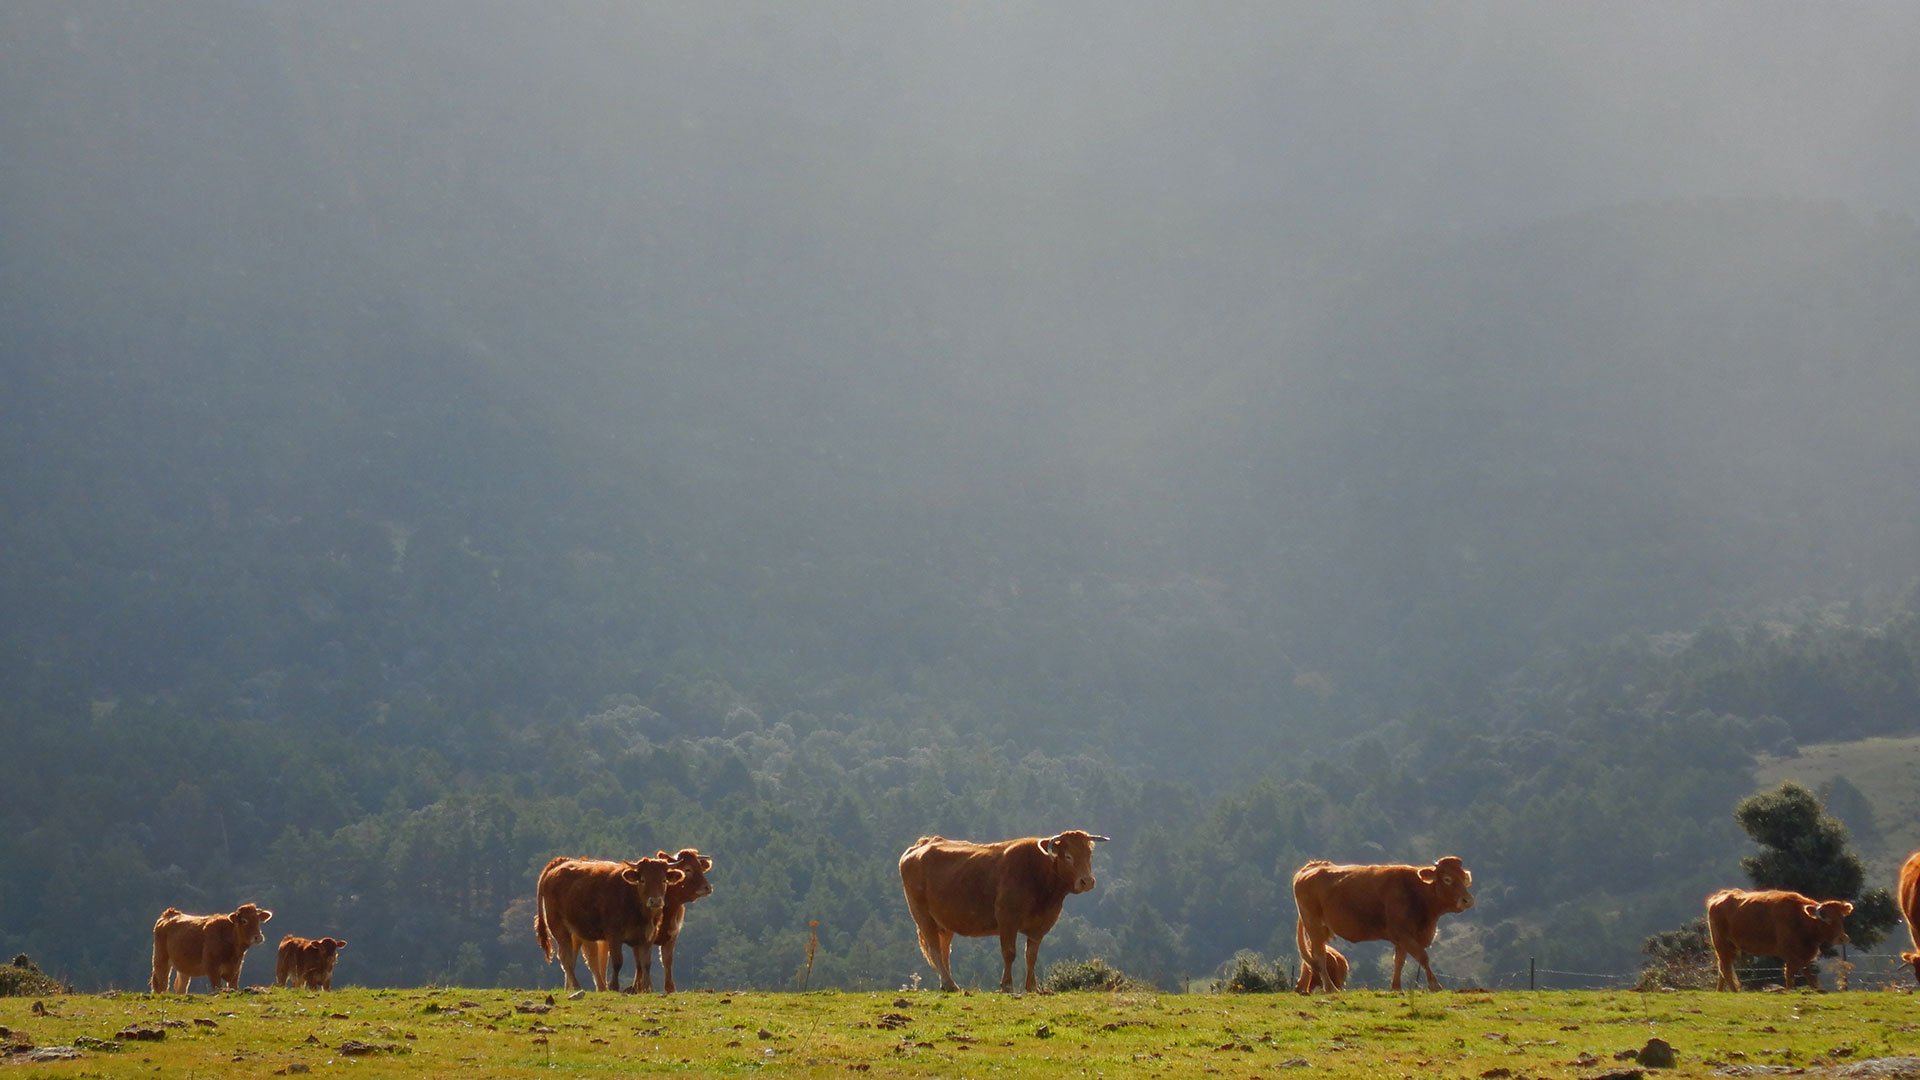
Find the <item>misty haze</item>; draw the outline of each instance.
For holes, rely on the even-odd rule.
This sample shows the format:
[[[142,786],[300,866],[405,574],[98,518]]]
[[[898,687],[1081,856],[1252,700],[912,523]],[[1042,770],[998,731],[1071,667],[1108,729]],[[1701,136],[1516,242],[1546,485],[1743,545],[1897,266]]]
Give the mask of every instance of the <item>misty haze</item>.
[[[1296,964],[1293,872],[1306,861],[1467,865],[1478,902],[1443,921],[1433,965],[1449,985],[1525,986],[1530,962],[1568,988],[1635,984],[1646,938],[1699,918],[1709,892],[1749,885],[1740,800],[1794,779],[1818,794],[1881,890],[1920,839],[1910,780],[1920,749],[1920,8],[1909,4],[890,3],[586,4],[24,0],[0,6],[0,943],[81,989],[146,988],[156,916],[261,905],[285,933],[348,939],[336,976],[345,985],[561,986],[531,933],[536,876],[556,854],[623,860],[697,847],[714,891],[687,913],[674,978],[685,988],[826,987],[889,990],[927,976],[895,864],[914,840],[1097,834],[1096,888],[1068,900],[1042,962],[1096,959],[1170,991],[1219,977],[1240,953]],[[1855,986],[1903,979],[1898,927],[1856,961]],[[962,986],[998,985],[998,949],[966,938],[952,952]],[[1392,949],[1359,944],[1352,986],[1385,987]],[[241,980],[270,982],[261,946]]]

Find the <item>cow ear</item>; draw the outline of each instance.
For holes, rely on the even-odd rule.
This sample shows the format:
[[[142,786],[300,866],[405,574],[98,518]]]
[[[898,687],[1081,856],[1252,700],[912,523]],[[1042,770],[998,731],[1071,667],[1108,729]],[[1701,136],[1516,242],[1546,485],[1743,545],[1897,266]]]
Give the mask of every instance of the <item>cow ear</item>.
[[[266,909],[259,909],[259,917],[261,924],[270,921],[273,917],[273,912]]]
[[[674,857],[669,855],[670,854],[663,850],[658,850],[655,857],[664,860],[672,861]]]
[[[712,869],[714,863],[712,858],[703,856],[698,859],[702,872]]]
[[[1855,911],[1855,907],[1850,901],[1838,901],[1843,917],[1851,915]]]
[[[638,866],[629,864],[622,869],[620,877],[625,883],[637,885],[642,880]]]
[[[1821,917],[1819,904],[1813,903],[1803,904],[1803,911],[1808,917],[1818,921]]]
[[[1418,870],[1417,875],[1419,880],[1424,884],[1431,884],[1436,880],[1437,872],[1435,867],[1423,867]]]
[[[1052,846],[1056,838],[1045,838],[1040,840],[1038,845],[1042,853],[1050,856],[1054,854]]]
[[[671,886],[679,883],[685,880],[686,876],[684,871],[677,869],[670,869],[667,875],[666,880],[667,885]]]
[[[343,949],[348,945],[347,941],[340,939],[335,939],[335,949]]]

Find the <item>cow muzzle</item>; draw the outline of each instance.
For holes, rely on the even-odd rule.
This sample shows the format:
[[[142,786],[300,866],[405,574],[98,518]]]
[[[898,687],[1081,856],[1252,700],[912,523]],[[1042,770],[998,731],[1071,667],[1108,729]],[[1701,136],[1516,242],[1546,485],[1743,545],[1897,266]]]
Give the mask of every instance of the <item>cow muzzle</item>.
[[[251,939],[250,945],[258,945],[265,943],[264,932],[257,928]]]
[[[1463,893],[1456,908],[1456,912],[1463,912],[1474,906],[1475,902],[1473,896],[1469,893]]]
[[[649,897],[645,898],[645,907],[649,909],[660,909],[664,907],[664,897]]]
[[[1077,877],[1072,885],[1072,893],[1077,894],[1084,893],[1093,889],[1096,883],[1095,878],[1090,874]]]

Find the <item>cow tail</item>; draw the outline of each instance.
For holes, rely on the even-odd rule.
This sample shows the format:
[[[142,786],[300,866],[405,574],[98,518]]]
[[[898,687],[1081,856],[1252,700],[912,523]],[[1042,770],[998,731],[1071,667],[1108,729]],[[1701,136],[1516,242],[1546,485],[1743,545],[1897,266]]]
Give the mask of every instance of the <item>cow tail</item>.
[[[926,930],[916,921],[916,933],[920,949],[928,964],[934,968],[937,974],[941,969],[939,963],[935,956],[933,943],[929,941]]]
[[[555,958],[544,910],[544,897],[536,899],[536,915],[534,921],[534,927],[537,941],[547,962],[552,963]]]

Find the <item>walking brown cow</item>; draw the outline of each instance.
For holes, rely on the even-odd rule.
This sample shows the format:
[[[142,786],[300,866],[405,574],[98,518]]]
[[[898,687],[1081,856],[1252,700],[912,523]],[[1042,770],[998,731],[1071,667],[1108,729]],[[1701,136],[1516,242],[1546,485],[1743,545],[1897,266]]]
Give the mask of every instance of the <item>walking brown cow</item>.
[[[1411,954],[1424,972],[1430,989],[1440,989],[1426,951],[1435,938],[1440,915],[1465,911],[1473,905],[1472,876],[1459,858],[1447,855],[1428,868],[1405,865],[1339,865],[1324,861],[1309,861],[1294,874],[1293,887],[1298,913],[1296,941],[1303,962],[1312,970],[1307,991],[1320,986],[1332,992],[1340,987],[1329,977],[1328,942],[1335,935],[1352,942],[1384,940],[1395,946],[1392,989],[1399,990],[1404,959]]]
[[[704,875],[713,865],[713,860],[692,848],[684,848],[671,857],[661,850],[656,857],[667,860],[685,876],[667,887],[658,929],[650,940],[638,938],[598,944],[596,955],[604,973],[605,984],[609,990],[619,990],[618,979],[622,961],[622,946],[632,946],[635,960],[635,979],[627,992],[651,992],[651,950],[655,945],[659,949],[663,970],[663,993],[674,993],[673,963],[675,943],[684,922],[686,905],[710,894],[713,888]]]
[[[310,990],[330,990],[332,974],[338,958],[339,951],[347,945],[347,941],[330,937],[315,940],[287,934],[278,945],[275,983],[276,987],[285,987],[291,982],[297,987],[303,986]]]
[[[1901,952],[1901,958],[1913,967],[1917,982],[1920,982],[1920,851],[1916,851],[1906,859],[1899,874],[1898,889],[1900,907],[1908,928],[1910,940],[1915,945],[1915,951]]]
[[[564,961],[566,987],[580,989],[574,963],[582,947],[597,942],[651,937],[658,932],[667,886],[685,876],[662,858],[648,858],[626,862],[556,857],[545,866],[537,883],[536,939],[549,963],[557,951]],[[597,990],[608,988],[595,954],[590,952],[588,967]]]
[[[1796,971],[1804,972],[1809,986],[1817,987],[1817,978],[1809,968],[1823,946],[1848,942],[1843,919],[1853,911],[1852,903],[1842,900],[1820,902],[1797,892],[1782,890],[1756,891],[1729,889],[1714,893],[1706,899],[1709,932],[1719,971],[1717,989],[1737,991],[1741,988],[1733,967],[1737,952],[1783,960],[1785,987],[1792,990]]]
[[[265,941],[261,926],[272,918],[272,912],[247,902],[229,914],[198,916],[184,914],[169,906],[155,923],[150,990],[155,993],[166,991],[171,971],[174,993],[189,993],[191,978],[206,976],[216,992],[223,987],[238,990],[238,978],[247,948]]]
[[[915,922],[922,954],[941,976],[941,990],[958,990],[950,969],[950,950],[953,936],[999,936],[1003,961],[1002,991],[1011,991],[1017,936],[1027,935],[1025,991],[1036,991],[1035,967],[1040,940],[1056,923],[1066,896],[1090,891],[1096,883],[1090,867],[1094,844],[1110,838],[1076,830],[1045,838],[1032,837],[986,844],[950,840],[937,836],[922,837],[902,854],[899,867],[907,904]]]
[[[1349,974],[1350,968],[1347,958],[1333,946],[1329,945],[1326,948],[1326,964],[1328,975],[1328,985],[1331,991],[1342,990]],[[1317,976],[1309,962],[1303,958],[1295,988],[1296,992],[1309,995],[1318,984]]]

